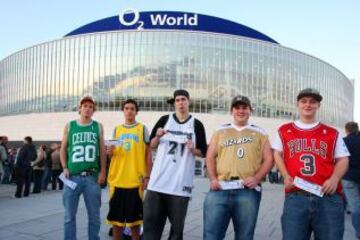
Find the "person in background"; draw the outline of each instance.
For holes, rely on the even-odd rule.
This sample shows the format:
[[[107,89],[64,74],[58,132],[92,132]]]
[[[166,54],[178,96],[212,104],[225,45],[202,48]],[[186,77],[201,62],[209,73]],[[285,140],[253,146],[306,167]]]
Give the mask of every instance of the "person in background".
[[[32,137],[28,136],[24,138],[24,142],[23,146],[19,149],[16,160],[15,168],[16,182],[17,186],[15,196],[17,198],[19,198],[23,196],[26,197],[28,196],[30,191],[31,173],[32,173],[31,168],[31,162],[35,161],[37,157],[37,152],[35,147],[33,143],[32,142]],[[24,185],[25,185],[24,193],[23,191]]]
[[[33,172],[33,178],[34,182],[33,189],[32,193],[40,193],[41,191],[41,182],[44,171],[44,168],[46,156],[46,145],[41,145],[38,150],[37,153],[37,158],[35,161],[31,162],[31,164]]]
[[[52,150],[51,157],[52,165],[51,163],[52,176],[51,180],[52,184],[52,190],[56,190],[57,188],[57,182],[59,186],[59,190],[62,190],[63,188],[63,182],[58,178],[62,171],[60,160],[60,144],[59,144],[56,143],[51,145]]]
[[[342,180],[343,188],[350,211],[351,212],[352,224],[355,230],[357,239],[360,239],[360,141],[359,128],[358,123],[354,122],[348,122],[345,126],[345,131],[347,136],[343,139],[350,153],[349,162],[349,168]]]
[[[0,139],[0,172],[2,171],[2,173],[0,177],[0,182],[4,184],[9,184],[10,182],[11,172],[9,158],[8,149],[6,145],[8,141],[8,138],[5,136],[1,136]],[[1,163],[2,161],[2,165]]]
[[[46,157],[44,167],[44,172],[41,181],[41,189],[44,190],[48,190],[48,185],[51,179],[52,175],[52,164],[51,155],[54,150],[50,148],[46,148]]]

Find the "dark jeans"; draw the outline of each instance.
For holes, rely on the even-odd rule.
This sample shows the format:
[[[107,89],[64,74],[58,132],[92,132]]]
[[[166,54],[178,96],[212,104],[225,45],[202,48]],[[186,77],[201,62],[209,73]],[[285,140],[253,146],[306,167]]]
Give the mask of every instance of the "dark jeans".
[[[289,193],[285,198],[283,214],[281,218],[282,230],[284,240],[309,240],[313,231],[316,240],[342,240],[344,231],[344,203],[342,197],[337,194],[321,197],[309,194],[297,193]]]
[[[25,195],[25,197],[29,195],[30,190],[31,172],[32,170],[30,166],[18,166],[15,168],[16,180],[17,188],[16,190],[15,197],[21,197],[23,192],[23,188],[25,184],[24,197]]]
[[[41,182],[43,174],[44,171],[42,170],[33,170],[33,178],[34,180],[33,191],[31,192],[36,193],[40,193],[41,191]]]
[[[52,170],[52,180],[51,178],[52,186],[52,190],[56,190],[57,186],[57,182],[59,185],[59,190],[62,190],[63,188],[63,182],[58,178],[62,171],[63,170]]]
[[[188,206],[189,197],[176,196],[147,190],[144,202],[143,210],[144,212],[144,231],[143,235],[145,240],[160,240],[167,219],[168,217],[171,225],[170,234],[168,239],[173,240],[179,240],[183,239],[183,234],[184,224]]]
[[[41,189],[46,190],[47,190],[49,182],[50,182],[50,179],[52,175],[52,171],[49,167],[45,167],[43,175],[41,181]]]

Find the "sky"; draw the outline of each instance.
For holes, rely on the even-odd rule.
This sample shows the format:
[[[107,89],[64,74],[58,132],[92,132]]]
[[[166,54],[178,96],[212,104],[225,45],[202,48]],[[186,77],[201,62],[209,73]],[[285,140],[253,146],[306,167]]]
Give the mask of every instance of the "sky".
[[[268,1],[264,0],[164,0],[66,0],[59,1],[39,0],[28,1],[24,0],[4,0],[0,6],[0,60],[17,51],[44,42],[59,39],[76,28],[99,19],[117,15],[126,8],[131,8],[143,11],[169,10],[194,12],[223,18],[237,22],[259,31],[269,36],[284,46],[292,48],[306,53],[321,59],[335,67],[345,74],[349,78],[355,80],[355,97],[354,120],[360,122],[360,16],[359,12],[360,6],[360,0],[303,0],[299,1],[279,0]]]

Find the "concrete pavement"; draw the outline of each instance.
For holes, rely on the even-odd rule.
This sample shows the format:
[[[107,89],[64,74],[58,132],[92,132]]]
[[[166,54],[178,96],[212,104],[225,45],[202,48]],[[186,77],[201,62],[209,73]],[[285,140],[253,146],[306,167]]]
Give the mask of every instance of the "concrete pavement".
[[[15,185],[0,185],[0,240],[59,240],[63,238],[63,222],[64,212],[62,204],[62,195],[61,191],[46,191],[36,195],[32,194],[26,198],[16,199],[12,197],[15,191]],[[255,240],[272,239],[281,239],[281,233],[280,218],[284,196],[281,185],[265,183],[263,186],[263,193],[255,235]],[[204,178],[198,177],[195,180],[195,186],[193,198],[189,205],[188,213],[185,226],[184,239],[189,240],[202,239],[203,223],[202,214],[204,197],[208,189],[208,180]],[[77,230],[78,240],[87,239],[87,216],[83,200],[81,200],[78,211],[77,218]],[[108,201],[107,190],[105,189],[102,194],[102,198],[103,204],[101,210],[101,216],[102,222],[100,235],[102,239],[112,239],[106,235],[110,226],[103,223],[108,211]],[[356,239],[351,223],[350,215],[346,215],[345,232],[344,239],[349,240]],[[231,222],[227,232],[226,239],[234,239],[234,234]],[[164,232],[163,239],[166,239],[169,231],[169,224],[167,224]]]

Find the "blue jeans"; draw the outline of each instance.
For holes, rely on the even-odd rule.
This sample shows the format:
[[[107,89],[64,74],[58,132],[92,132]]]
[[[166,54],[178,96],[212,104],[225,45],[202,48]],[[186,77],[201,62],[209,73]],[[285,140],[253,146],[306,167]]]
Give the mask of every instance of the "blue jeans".
[[[313,231],[316,240],[342,240],[344,231],[344,203],[342,198],[339,194],[335,194],[328,196],[318,197],[314,195],[301,192],[297,193],[291,193],[287,194],[284,204],[283,214],[281,218],[282,230],[284,240],[309,240]]]
[[[357,238],[360,238],[360,183],[354,182],[355,181],[342,180],[343,189],[346,197],[347,202],[349,206],[351,213],[352,220],[352,224],[355,230]]]
[[[43,175],[41,181],[41,189],[43,190],[47,190],[48,186],[48,184],[50,180],[52,173],[52,172],[51,168],[47,167],[45,167]]]
[[[80,195],[83,194],[88,216],[88,240],[99,240],[100,222],[101,191],[96,179],[92,176],[71,176],[70,180],[75,182],[79,185],[73,190],[67,186],[64,186],[63,193],[63,204],[65,209],[64,228],[64,240],[76,240],[76,216]]]
[[[256,224],[261,196],[261,192],[249,189],[241,189],[237,190],[231,190],[209,191],[206,196],[203,209],[204,223],[204,227],[203,240],[219,240],[224,238],[229,224],[230,219],[232,219],[235,233],[235,239],[252,240],[254,235],[255,226]]]

